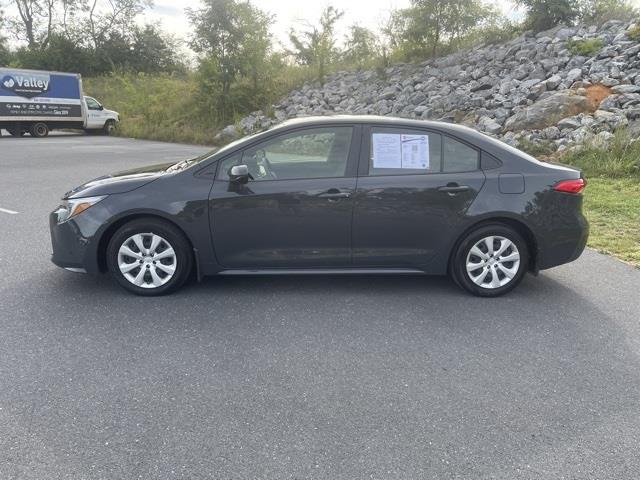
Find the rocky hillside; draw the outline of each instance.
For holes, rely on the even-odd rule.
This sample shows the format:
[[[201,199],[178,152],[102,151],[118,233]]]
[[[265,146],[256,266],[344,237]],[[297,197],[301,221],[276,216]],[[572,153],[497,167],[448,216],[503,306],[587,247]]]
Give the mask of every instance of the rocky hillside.
[[[308,84],[290,94],[274,107],[272,117],[257,111],[219,133],[218,140],[257,130],[292,117],[339,114],[371,114],[456,122],[476,128],[516,146],[538,145],[550,151],[560,151],[588,141],[606,145],[616,129],[630,125],[635,129],[640,121],[640,43],[629,38],[634,24],[612,21],[600,27],[561,27],[535,35],[526,34],[504,44],[482,46],[418,64],[399,64],[388,68],[383,74],[375,71],[340,72],[327,79],[324,85]]]

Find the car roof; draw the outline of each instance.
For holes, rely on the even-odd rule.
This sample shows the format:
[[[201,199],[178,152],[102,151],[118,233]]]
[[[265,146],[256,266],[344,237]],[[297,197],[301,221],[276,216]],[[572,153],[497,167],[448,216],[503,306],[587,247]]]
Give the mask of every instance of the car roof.
[[[300,117],[287,120],[278,125],[276,128],[293,126],[316,125],[341,123],[352,124],[380,124],[392,126],[413,126],[423,128],[435,128],[442,130],[473,132],[475,131],[465,126],[444,122],[420,120],[397,117],[368,115],[328,115],[326,116],[318,116]]]

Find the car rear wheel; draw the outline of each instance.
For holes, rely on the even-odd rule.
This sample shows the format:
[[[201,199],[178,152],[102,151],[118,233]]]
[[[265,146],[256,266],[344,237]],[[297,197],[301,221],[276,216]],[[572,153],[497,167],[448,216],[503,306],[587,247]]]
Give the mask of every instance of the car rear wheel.
[[[107,250],[107,263],[110,274],[121,286],[133,293],[145,296],[156,296],[170,293],[181,287],[189,277],[193,263],[193,257],[189,243],[180,230],[168,223],[153,219],[139,219],[126,224],[117,231],[110,240]]]
[[[497,297],[510,291],[518,285],[527,272],[529,261],[529,255],[527,245],[523,238],[513,228],[500,224],[481,226],[467,235],[459,244],[452,260],[451,273],[456,283],[472,294],[485,297]]]

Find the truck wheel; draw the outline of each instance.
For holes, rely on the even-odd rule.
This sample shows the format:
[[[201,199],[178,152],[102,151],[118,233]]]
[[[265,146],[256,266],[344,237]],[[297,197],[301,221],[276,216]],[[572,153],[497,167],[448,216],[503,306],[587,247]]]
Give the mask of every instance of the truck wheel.
[[[111,120],[109,120],[104,124],[103,131],[104,135],[111,136],[114,132],[115,134],[116,126],[115,121]]]
[[[46,123],[40,122],[33,124],[30,128],[30,133],[32,137],[40,138],[48,136],[49,133],[49,129]]]

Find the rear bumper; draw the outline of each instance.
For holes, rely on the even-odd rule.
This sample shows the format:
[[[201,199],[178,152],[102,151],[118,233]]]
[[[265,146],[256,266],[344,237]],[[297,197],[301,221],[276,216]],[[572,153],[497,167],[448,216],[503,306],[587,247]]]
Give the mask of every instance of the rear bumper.
[[[580,213],[572,222],[563,222],[562,227],[558,227],[542,236],[545,240],[539,244],[538,248],[537,269],[542,270],[547,269],[574,261],[582,254],[586,246],[589,234],[589,224],[585,217]]]

